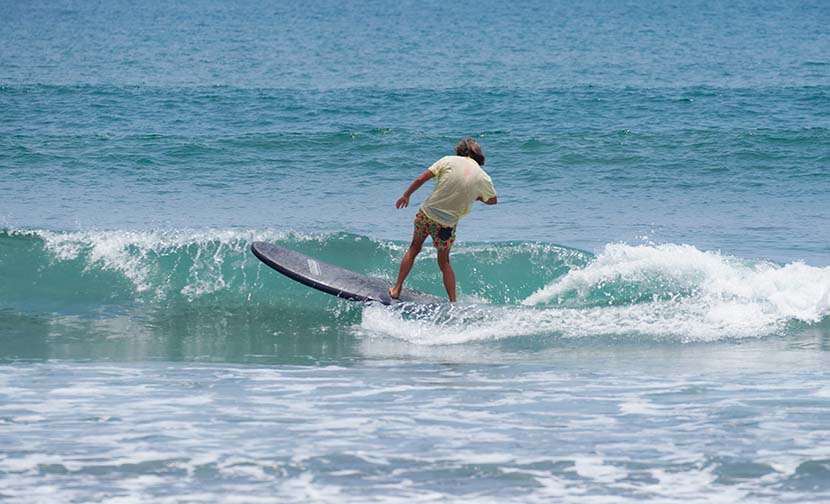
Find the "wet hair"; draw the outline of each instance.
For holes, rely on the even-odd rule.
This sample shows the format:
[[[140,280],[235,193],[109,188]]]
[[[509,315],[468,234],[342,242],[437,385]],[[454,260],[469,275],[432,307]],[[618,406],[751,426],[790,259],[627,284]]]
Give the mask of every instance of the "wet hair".
[[[485,163],[485,157],[479,143],[475,140],[471,138],[466,138],[457,143],[455,151],[458,156],[466,157],[470,157],[476,161],[482,167]]]

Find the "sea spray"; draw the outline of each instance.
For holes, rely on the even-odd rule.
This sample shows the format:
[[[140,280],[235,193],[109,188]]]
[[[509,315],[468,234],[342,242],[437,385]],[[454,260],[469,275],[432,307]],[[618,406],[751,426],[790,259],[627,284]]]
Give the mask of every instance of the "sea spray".
[[[830,316],[830,268],[817,268],[798,262],[781,266],[764,260],[752,261],[699,250],[692,246],[671,244],[631,246],[622,244],[610,244],[585,267],[573,269],[528,297],[518,306],[494,306],[474,305],[441,309],[417,318],[407,317],[405,311],[368,307],[364,311],[361,329],[371,334],[384,334],[414,343],[427,345],[454,344],[537,335],[553,338],[570,338],[607,336],[654,339],[687,342],[766,336],[783,331],[792,323],[816,324]]]
[[[830,313],[830,268],[811,267],[801,262],[780,265],[764,260],[748,260],[700,250],[692,246],[671,244],[631,246],[610,243],[587,267],[571,271],[527,298],[523,305],[540,305],[560,302],[573,293],[580,299],[587,299],[596,291],[605,292],[623,286],[648,286],[654,288],[651,292],[639,290],[639,299],[650,294],[654,300],[664,298],[674,299],[685,298],[698,299],[712,309],[709,315],[713,318],[728,317],[728,312],[744,309],[783,320],[793,319],[805,322],[817,322]],[[608,304],[615,304],[615,299],[610,299]]]

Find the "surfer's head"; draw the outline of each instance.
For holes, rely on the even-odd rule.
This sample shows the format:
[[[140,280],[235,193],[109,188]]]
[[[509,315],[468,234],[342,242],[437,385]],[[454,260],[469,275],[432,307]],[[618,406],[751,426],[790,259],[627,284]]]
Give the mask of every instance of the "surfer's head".
[[[470,157],[476,161],[482,167],[485,163],[485,157],[479,143],[471,138],[466,138],[458,143],[455,148],[455,151],[458,156],[466,157]]]

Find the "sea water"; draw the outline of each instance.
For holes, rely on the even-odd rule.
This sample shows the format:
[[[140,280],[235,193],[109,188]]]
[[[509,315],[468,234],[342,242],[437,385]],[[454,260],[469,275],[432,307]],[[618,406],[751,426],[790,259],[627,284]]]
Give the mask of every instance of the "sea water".
[[[826,502],[830,497],[830,8],[825,1],[649,2],[263,2],[0,1],[0,498],[13,503],[51,502]],[[396,210],[393,203],[415,177],[466,135],[481,141],[500,198],[497,207],[478,206],[461,223],[452,256],[461,298],[457,305],[381,307],[349,303],[296,284],[260,263],[248,250],[256,239],[274,242],[356,271],[393,280],[410,235],[415,208],[432,186],[416,191],[410,209]],[[443,296],[434,251],[428,243],[406,285]]]

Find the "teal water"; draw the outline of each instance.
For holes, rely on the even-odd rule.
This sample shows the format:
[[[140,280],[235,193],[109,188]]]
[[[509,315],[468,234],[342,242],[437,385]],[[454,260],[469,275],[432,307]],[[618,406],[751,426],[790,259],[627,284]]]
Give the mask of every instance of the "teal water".
[[[531,3],[222,2],[194,0],[178,3],[0,2],[0,416],[0,500],[13,502],[823,502],[830,498],[830,211],[830,36],[830,8],[823,2],[670,2]],[[363,307],[305,288],[262,265],[248,251],[255,240],[273,241],[344,267],[391,280],[410,234],[414,209],[394,210],[394,201],[414,177],[466,135],[481,141],[500,198],[497,207],[478,206],[461,224],[453,257],[462,302],[451,306]],[[408,285],[442,296],[434,250],[424,250]]]

